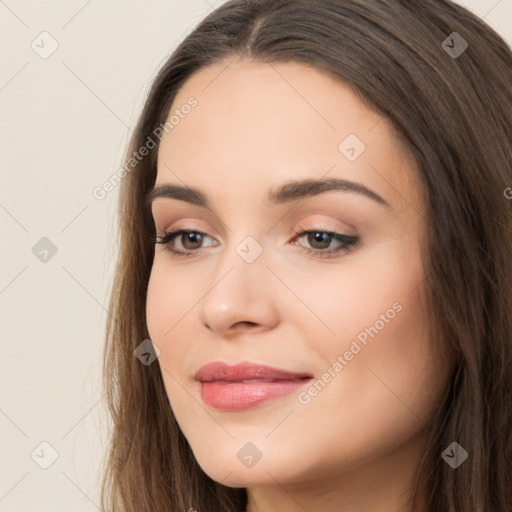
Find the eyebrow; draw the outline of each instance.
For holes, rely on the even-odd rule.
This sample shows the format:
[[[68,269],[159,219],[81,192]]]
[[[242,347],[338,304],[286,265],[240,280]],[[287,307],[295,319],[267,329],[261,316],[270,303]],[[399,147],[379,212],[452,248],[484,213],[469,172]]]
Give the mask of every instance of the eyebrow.
[[[356,193],[369,198],[386,207],[391,208],[391,205],[383,198],[375,192],[361,184],[337,178],[324,178],[320,179],[309,179],[297,181],[290,181],[273,188],[269,193],[267,201],[269,205],[277,205],[333,191],[340,191]],[[146,195],[145,200],[146,206],[150,207],[154,200],[158,198],[169,198],[184,201],[205,208],[210,208],[207,196],[196,188],[172,184],[164,184],[154,188]]]

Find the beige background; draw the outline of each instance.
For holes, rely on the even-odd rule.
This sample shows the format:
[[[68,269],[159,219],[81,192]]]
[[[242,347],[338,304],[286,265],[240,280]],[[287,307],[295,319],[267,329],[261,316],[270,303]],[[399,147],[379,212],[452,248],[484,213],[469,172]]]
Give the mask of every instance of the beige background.
[[[98,511],[98,466],[104,447],[103,404],[100,386],[101,353],[108,292],[111,285],[114,257],[116,188],[101,201],[93,197],[92,189],[103,184],[120,165],[125,144],[156,70],[187,32],[223,0],[155,0],[147,1],[51,0],[0,0],[0,29],[2,64],[0,71],[0,166],[1,170],[0,209],[1,242],[0,278],[1,346],[0,369],[0,512]],[[511,42],[512,38],[512,0],[466,0],[459,2],[474,11]],[[56,254],[44,253],[46,236],[57,249]],[[44,54],[59,44],[52,56]],[[40,467],[53,462],[46,470]]]

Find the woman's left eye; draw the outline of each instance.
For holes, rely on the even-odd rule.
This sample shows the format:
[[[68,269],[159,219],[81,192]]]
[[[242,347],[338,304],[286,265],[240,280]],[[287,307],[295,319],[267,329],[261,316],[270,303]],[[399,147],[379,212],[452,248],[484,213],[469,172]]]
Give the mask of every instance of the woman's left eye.
[[[344,254],[356,248],[359,243],[359,237],[320,229],[318,230],[308,230],[300,229],[296,231],[296,238],[301,238],[306,237],[307,243],[313,248],[305,247],[303,248],[309,253],[317,256],[326,258],[331,257],[335,257],[339,255]],[[330,248],[332,241],[337,241],[338,245]]]
[[[325,230],[305,230],[301,228],[295,231],[296,239],[298,239],[306,237],[307,243],[312,247],[306,247],[295,242],[291,243],[295,245],[300,245],[307,253],[326,258],[335,256],[346,253],[352,250],[359,244],[359,237]],[[162,244],[174,256],[180,256],[189,257],[195,255],[201,247],[205,239],[213,239],[204,233],[199,231],[178,229],[156,236],[153,241],[157,244]],[[177,239],[182,247],[181,249],[174,247]],[[333,247],[330,245],[334,241],[339,243]]]

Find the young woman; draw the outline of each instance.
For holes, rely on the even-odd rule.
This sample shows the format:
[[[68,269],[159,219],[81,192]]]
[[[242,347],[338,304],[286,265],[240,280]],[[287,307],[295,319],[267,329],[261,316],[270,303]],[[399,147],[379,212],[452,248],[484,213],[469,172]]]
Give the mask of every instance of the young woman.
[[[105,353],[105,384],[112,421],[112,437],[104,474],[102,500],[105,511],[274,512],[278,511],[373,512],[506,512],[512,509],[512,216],[512,54],[504,41],[478,17],[448,0],[230,0],[208,16],[178,47],[155,78],[127,154],[121,185],[118,266],[113,287]]]

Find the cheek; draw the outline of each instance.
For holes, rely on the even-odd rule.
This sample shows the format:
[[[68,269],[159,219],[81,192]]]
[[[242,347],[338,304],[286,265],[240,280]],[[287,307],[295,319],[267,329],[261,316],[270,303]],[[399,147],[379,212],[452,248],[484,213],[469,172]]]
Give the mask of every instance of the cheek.
[[[168,345],[174,333],[179,330],[182,319],[185,320],[185,316],[197,301],[200,295],[199,283],[194,283],[193,276],[184,277],[183,272],[176,271],[176,268],[172,268],[165,260],[165,256],[160,255],[155,261],[149,279],[146,301],[146,319],[149,332],[152,340],[163,345],[161,349]]]
[[[336,383],[325,397],[327,401],[335,402],[341,400],[348,409],[355,412],[355,418],[371,418],[372,425],[380,424],[380,432],[393,436],[395,431],[405,435],[428,422],[446,385],[447,365],[435,352],[428,331],[428,325],[419,288],[412,292],[407,287],[402,290],[396,289],[385,302],[369,304],[366,315],[368,323],[362,328],[353,325],[352,332],[358,332],[345,342],[344,351],[340,351],[348,361]],[[366,426],[355,421],[355,430]],[[396,308],[385,310],[394,301]],[[335,360],[336,354],[332,353],[330,358]]]
[[[367,274],[357,286],[354,282],[350,292],[349,301],[346,311],[339,313],[338,330],[344,333],[344,350],[354,367],[360,367],[360,371],[354,370],[353,378],[359,387],[377,392],[380,387],[386,390],[389,400],[398,400],[393,395],[393,391],[399,395],[410,396],[411,400],[416,400],[417,392],[422,393],[421,389],[437,370],[433,357],[433,349],[428,330],[428,323],[424,307],[422,283],[424,276],[419,264],[408,268],[398,265],[384,269],[379,273]]]
[[[201,284],[202,279],[198,274],[184,273],[177,265],[171,266],[162,254],[154,263],[149,280],[146,301],[146,320],[150,339],[158,346],[160,353],[158,360],[169,399],[172,405],[182,394],[185,400],[190,402],[190,398],[183,390],[182,386],[185,382],[184,378],[190,369],[191,354],[197,354],[202,346],[197,336],[190,336],[198,333],[191,330],[191,321],[196,328],[198,320],[193,316],[198,314],[195,308],[203,295],[205,286]]]
[[[160,341],[164,332],[164,323],[169,320],[168,313],[170,309],[168,302],[168,294],[164,293],[166,289],[164,276],[158,272],[157,268],[153,267],[149,280],[146,301],[146,320],[150,337],[155,342]]]
[[[172,404],[172,399],[176,394],[174,387],[175,381],[170,377],[176,375],[176,364],[185,357],[186,344],[178,343],[174,341],[178,339],[180,329],[186,320],[186,313],[190,308],[186,299],[179,294],[180,286],[179,280],[172,278],[170,274],[163,271],[161,267],[154,265],[148,284],[146,303],[146,319],[149,336],[160,351],[158,360],[168,397]]]
[[[177,335],[181,326],[180,319],[184,317],[187,309],[179,293],[180,287],[179,280],[173,278],[171,273],[166,270],[163,265],[156,263],[152,269],[148,285],[146,304],[146,320],[150,339],[158,346],[160,353],[158,360],[167,394],[172,408],[176,408],[176,397],[180,395],[180,388],[173,376],[177,375],[176,366],[182,358],[181,352],[186,349],[182,344],[173,342]]]
[[[314,458],[320,451],[326,459],[322,464],[335,464],[342,460],[351,463],[370,459],[381,453],[392,450],[417,434],[431,419],[448,384],[447,364],[435,356],[425,325],[426,320],[418,293],[401,293],[397,290],[391,296],[400,300],[402,309],[379,330],[361,330],[358,325],[351,325],[351,331],[368,333],[365,345],[354,336],[340,336],[336,346],[324,345],[323,355],[327,364],[322,370],[327,372],[319,375],[320,382],[308,389],[309,396],[302,395],[302,400],[293,431],[285,428],[276,433],[276,440],[286,444],[286,436],[302,431],[305,440],[310,432],[319,432],[319,438],[344,440],[336,450],[317,439],[309,442],[305,458]],[[374,315],[383,309],[376,301],[365,313],[361,312],[356,323],[366,316],[368,324],[373,324]],[[336,371],[332,365],[338,360],[338,356],[344,356],[343,370]],[[344,314],[345,323],[350,323],[350,315]],[[343,327],[339,319],[338,327],[341,334]],[[330,376],[328,371],[329,365],[334,376]],[[380,304],[387,307],[387,300]],[[346,351],[351,359],[345,357]]]
[[[425,313],[423,294],[424,273],[418,251],[405,251],[390,246],[388,250],[374,255],[347,270],[341,269],[338,275],[333,272],[330,280],[319,280],[325,285],[313,285],[309,295],[311,307],[335,334],[314,337],[317,352],[321,357],[320,373],[330,371],[337,375],[324,388],[320,383],[322,397],[311,399],[317,402],[311,409],[320,408],[314,412],[320,414],[320,409],[341,401],[348,410],[359,410],[360,417],[389,418],[392,410],[399,414],[401,408],[407,412],[406,404],[413,410],[418,410],[428,416],[430,408],[444,388],[444,382],[441,378],[445,361],[437,361],[428,330],[428,319]],[[340,355],[343,359],[340,364],[333,368]],[[302,328],[312,333],[311,328],[307,329],[305,320]]]
[[[412,327],[417,323],[421,326],[423,322],[422,308],[414,306],[415,298],[411,292],[422,282],[423,274],[420,266],[405,268],[400,265],[385,266],[380,262],[361,261],[354,265],[326,268],[325,275],[317,271],[312,279],[312,272],[304,272],[297,276],[283,276],[283,281],[293,284],[294,296],[290,296],[286,306],[282,310],[285,320],[299,323],[305,336],[312,341],[314,349],[331,354],[333,349],[340,351],[348,349],[352,340],[371,340],[374,335],[391,331],[390,326],[410,322]]]

